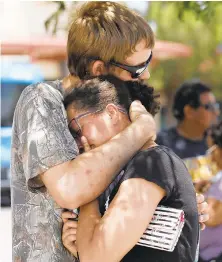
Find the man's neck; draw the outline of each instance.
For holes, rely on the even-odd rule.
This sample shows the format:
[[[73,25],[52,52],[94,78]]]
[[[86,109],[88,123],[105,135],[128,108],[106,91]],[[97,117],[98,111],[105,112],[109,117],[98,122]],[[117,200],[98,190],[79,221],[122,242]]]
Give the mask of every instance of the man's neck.
[[[68,88],[72,87],[80,81],[80,80],[79,78],[74,76],[69,75],[65,77],[64,77],[62,81],[62,86],[64,89],[68,89]]]
[[[202,140],[204,137],[204,131],[198,124],[191,122],[183,121],[178,124],[177,128],[176,128],[178,133],[185,138],[192,140]]]

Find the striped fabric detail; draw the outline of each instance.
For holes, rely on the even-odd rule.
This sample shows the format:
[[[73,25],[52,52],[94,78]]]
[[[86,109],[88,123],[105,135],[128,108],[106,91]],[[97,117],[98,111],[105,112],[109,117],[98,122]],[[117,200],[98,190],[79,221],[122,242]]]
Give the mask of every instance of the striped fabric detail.
[[[164,207],[166,206],[158,206],[155,211],[152,219],[149,225],[138,242],[137,245],[163,250],[171,252],[173,251],[177,243],[182,230],[184,225],[185,218],[184,211],[179,209]]]

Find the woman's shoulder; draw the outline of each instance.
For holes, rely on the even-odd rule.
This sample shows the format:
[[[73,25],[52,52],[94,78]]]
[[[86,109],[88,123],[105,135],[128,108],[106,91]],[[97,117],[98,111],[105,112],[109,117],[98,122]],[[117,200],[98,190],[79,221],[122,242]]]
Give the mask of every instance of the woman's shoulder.
[[[138,161],[143,161],[147,159],[148,160],[154,162],[158,161],[163,162],[161,161],[167,162],[171,161],[181,163],[185,166],[183,160],[177,155],[169,148],[165,146],[161,145],[156,145],[158,146],[151,147],[147,149],[139,151],[134,157],[132,160],[132,163]]]

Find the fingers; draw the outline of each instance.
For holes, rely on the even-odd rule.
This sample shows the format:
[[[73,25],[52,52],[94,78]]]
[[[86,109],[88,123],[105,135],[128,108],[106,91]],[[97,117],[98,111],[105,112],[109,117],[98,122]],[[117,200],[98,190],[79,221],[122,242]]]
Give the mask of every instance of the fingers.
[[[67,236],[63,239],[63,243],[64,245],[69,247],[75,244],[73,242],[77,241],[76,240],[76,235],[69,235]]]
[[[71,253],[76,257],[77,257],[77,253],[76,238],[76,234],[70,234],[72,235],[68,235],[64,238],[63,239],[63,244],[70,252]]]
[[[76,236],[77,230],[76,228],[69,228],[69,229],[65,231],[62,235],[62,240],[64,243],[66,238],[67,240],[67,237],[71,236],[75,236],[75,239],[71,241],[75,241],[76,240]]]
[[[77,228],[77,221],[70,220],[68,219],[77,217],[77,215],[69,211],[62,213],[62,217],[64,224],[62,230],[62,241],[64,246],[75,256],[77,256],[76,238]]]
[[[79,222],[75,221],[69,220],[65,222],[63,226],[63,229],[62,230],[64,234],[68,229],[72,228],[70,229],[76,229],[77,227],[77,223]]]
[[[200,230],[204,230],[206,226],[205,225],[204,223],[200,223]]]
[[[200,223],[204,223],[209,220],[209,214],[201,214],[200,216],[199,214],[199,219]]]
[[[67,220],[68,222],[68,219],[72,219],[77,217],[78,216],[74,213],[70,211],[67,211],[62,213],[62,219],[64,224]]]
[[[136,100],[132,102],[129,110],[130,117],[131,121],[135,121],[141,114],[148,114],[147,110],[145,108],[140,101]]]
[[[91,150],[91,148],[86,137],[82,136],[81,138],[81,142],[85,152],[87,152]]]
[[[201,194],[196,194],[197,204],[200,204],[204,202],[205,200],[204,196]]]
[[[199,215],[200,229],[203,230],[205,229],[205,225],[204,222],[205,222],[209,219],[208,206],[207,202],[205,202],[205,199],[203,195],[202,194],[198,194],[196,195],[197,197],[198,211]]]
[[[201,214],[208,214],[208,203],[206,202],[202,202],[204,203],[198,204],[198,213]]]
[[[141,102],[142,101],[136,100],[134,100],[131,104],[130,108],[131,110],[134,109],[140,110],[139,109],[141,110],[141,108],[145,108],[144,107]]]

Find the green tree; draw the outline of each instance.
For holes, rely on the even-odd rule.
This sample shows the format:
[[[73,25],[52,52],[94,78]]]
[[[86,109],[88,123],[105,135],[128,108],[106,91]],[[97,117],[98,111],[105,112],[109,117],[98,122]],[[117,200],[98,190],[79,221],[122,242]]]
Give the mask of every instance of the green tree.
[[[164,1],[154,2],[150,1],[146,17],[148,22],[154,22],[157,28],[156,33],[157,39],[178,42],[186,44],[193,48],[193,55],[188,58],[169,59],[165,61],[161,61],[158,65],[153,68],[151,80],[152,84],[158,89],[163,89],[169,101],[177,86],[187,79],[197,77],[208,83],[213,87],[215,92],[220,100],[222,97],[222,80],[220,76],[222,69],[222,55],[216,55],[216,48],[222,43],[222,3],[210,1],[188,1],[176,2]],[[71,2],[71,6],[67,2],[61,1],[53,1],[48,4],[52,3],[57,5],[57,10],[49,17],[45,23],[46,30],[51,30],[52,34],[56,34],[60,16],[69,9],[74,8],[78,1]]]
[[[205,82],[209,83],[213,88],[218,98],[222,98],[222,80],[220,76],[222,69],[222,55],[217,55],[216,52],[217,47],[222,43],[222,4],[215,2],[207,2],[201,11],[196,2],[150,2],[148,11],[146,17],[147,21],[153,21],[156,25],[156,35],[158,39],[183,43],[193,47],[193,53],[191,57],[187,58],[169,59],[158,64],[152,71],[152,76],[151,81],[153,85],[159,88],[163,88],[166,95],[170,100],[176,88],[185,80],[191,78],[199,78]]]

